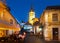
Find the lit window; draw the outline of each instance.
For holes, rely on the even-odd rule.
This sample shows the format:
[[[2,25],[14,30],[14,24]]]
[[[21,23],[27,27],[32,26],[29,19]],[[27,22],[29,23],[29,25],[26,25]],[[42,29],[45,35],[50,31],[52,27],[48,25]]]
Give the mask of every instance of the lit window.
[[[52,21],[58,21],[58,13],[57,15],[56,13],[52,15]]]

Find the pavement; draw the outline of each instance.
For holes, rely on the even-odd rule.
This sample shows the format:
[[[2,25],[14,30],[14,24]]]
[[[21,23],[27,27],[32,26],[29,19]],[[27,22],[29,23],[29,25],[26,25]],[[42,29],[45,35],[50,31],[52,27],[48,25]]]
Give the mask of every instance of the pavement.
[[[34,36],[27,36],[24,41],[24,43],[60,43],[59,41],[45,41],[44,39],[33,35]]]
[[[37,37],[35,36],[29,36],[25,38],[25,42],[23,43],[42,43],[44,42]]]
[[[30,35],[28,34],[24,40],[25,41],[21,40],[14,40],[4,41],[0,41],[0,43],[60,43],[59,41],[46,41],[42,38],[34,35]]]

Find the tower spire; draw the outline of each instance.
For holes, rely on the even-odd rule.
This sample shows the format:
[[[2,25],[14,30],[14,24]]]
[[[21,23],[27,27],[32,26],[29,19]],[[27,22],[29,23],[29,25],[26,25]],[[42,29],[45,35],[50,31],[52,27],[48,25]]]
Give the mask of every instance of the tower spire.
[[[33,5],[31,3],[31,6],[30,11],[34,12]]]

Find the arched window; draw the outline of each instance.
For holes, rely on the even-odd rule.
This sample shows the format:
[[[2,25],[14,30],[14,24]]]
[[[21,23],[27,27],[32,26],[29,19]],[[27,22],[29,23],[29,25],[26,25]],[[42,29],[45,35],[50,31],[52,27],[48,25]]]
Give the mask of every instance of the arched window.
[[[13,24],[13,21],[14,20],[10,19],[10,24]]]

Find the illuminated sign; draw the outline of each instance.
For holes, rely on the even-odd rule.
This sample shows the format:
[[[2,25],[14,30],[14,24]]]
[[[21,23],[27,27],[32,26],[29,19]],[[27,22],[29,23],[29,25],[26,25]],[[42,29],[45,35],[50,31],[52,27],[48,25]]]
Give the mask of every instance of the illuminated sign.
[[[30,25],[24,25],[24,29],[32,29],[32,26]]]

